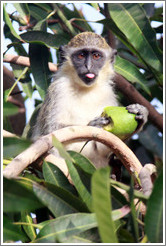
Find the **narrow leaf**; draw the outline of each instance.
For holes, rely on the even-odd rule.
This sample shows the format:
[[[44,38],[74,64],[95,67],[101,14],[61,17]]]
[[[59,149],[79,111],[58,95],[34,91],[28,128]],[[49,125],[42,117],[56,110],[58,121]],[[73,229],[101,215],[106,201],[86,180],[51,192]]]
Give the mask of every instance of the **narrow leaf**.
[[[162,57],[160,50],[158,48],[156,41],[156,35],[154,31],[150,25],[150,23],[148,19],[145,14],[145,12],[139,3],[116,3],[111,4],[111,3],[107,6],[109,6],[110,15],[118,27],[125,35],[139,53],[140,57],[150,66],[154,69],[160,72],[162,72],[162,67],[161,63]],[[125,27],[127,26],[128,28]]]
[[[93,175],[92,180],[92,192],[93,204],[93,208],[96,214],[98,225],[100,235],[103,243],[116,243],[118,242],[117,237],[115,231],[115,225],[113,221],[112,214],[112,209],[110,193],[110,180],[109,182],[110,168],[108,167],[104,168],[102,168],[97,170]]]
[[[3,243],[7,242],[7,244],[12,241],[19,241],[21,240],[22,242],[26,242],[28,239],[24,232],[16,225],[13,224],[12,221],[11,222],[7,216],[3,215]]]
[[[89,211],[85,203],[79,198],[75,195],[74,195],[68,191],[58,186],[47,183],[45,183],[46,188],[51,192],[68,204],[76,210],[76,211],[81,212],[89,212]]]
[[[53,135],[52,137],[52,141],[54,146],[58,151],[61,157],[65,159],[67,161],[72,162],[73,160],[69,154],[65,149],[62,143]]]
[[[77,170],[73,163],[70,161],[66,160],[67,165],[69,170],[69,173],[74,184],[76,189],[78,192],[78,193],[85,204],[86,204],[90,211],[92,211],[92,199],[91,195],[81,180]]]
[[[69,191],[69,192],[73,192],[71,193],[76,194],[74,187],[70,184],[67,178],[61,170],[55,165],[51,163],[47,162],[44,161],[43,164],[42,168],[43,170],[43,174],[45,181],[54,185],[56,185]]]
[[[57,48],[61,42],[62,40],[62,39],[60,35],[53,35],[53,34],[41,31],[29,31],[20,35],[21,38],[28,43],[36,43],[44,45],[48,47],[49,48]]]
[[[31,240],[34,240],[36,237],[36,232],[34,228],[33,223],[32,217],[31,217],[29,212],[25,211],[21,212],[21,221],[24,222],[28,223],[29,225],[24,226],[23,224],[23,227],[26,233]]]
[[[154,187],[150,197],[147,204],[147,211],[145,217],[145,232],[147,235],[148,239],[150,242],[151,243],[162,243],[163,241],[163,175],[161,172],[154,184]]]
[[[50,77],[49,79],[50,72],[48,67],[48,63],[49,53],[47,47],[43,46],[44,45],[30,44],[29,49],[29,53],[31,66],[33,77],[34,77],[36,86],[39,93],[41,97],[42,98],[44,99],[47,89],[50,83]]]
[[[75,164],[77,165],[83,170],[87,173],[89,174],[93,174],[95,172],[96,168],[91,162],[91,161],[81,154],[77,152],[73,151],[68,151],[68,152],[74,161]]]
[[[17,180],[8,179],[4,178],[3,189],[3,196],[4,194],[3,200],[3,204],[4,212],[18,212],[27,210],[29,211],[34,210],[43,206],[36,197],[33,193],[33,191],[29,189],[30,188],[22,184]]]
[[[56,243],[63,242],[73,235],[76,235],[89,229],[93,228],[97,226],[95,215],[93,214],[79,213],[81,214],[72,214],[64,216],[62,216],[54,220],[50,221],[43,227],[37,237],[33,242],[34,243]]]
[[[26,24],[28,24],[30,20],[30,15],[28,5],[27,3],[13,3],[14,6],[24,20]]]
[[[40,201],[53,213],[55,217],[58,217],[67,214],[72,213],[76,213],[74,212],[78,211],[69,204],[65,201],[60,198],[53,193],[49,191],[49,190],[42,186],[37,184],[34,184],[33,187],[34,192]]]
[[[16,156],[30,146],[31,142],[30,140],[18,138],[16,137],[8,137],[3,139],[3,154],[4,158],[9,158],[14,157]]]
[[[9,28],[13,36],[19,40],[21,40],[21,38],[16,32],[9,17],[8,13],[6,11],[4,3],[3,5],[3,12],[4,20],[7,25]]]
[[[17,114],[19,112],[19,108],[13,104],[9,102],[4,101],[3,104],[3,116],[6,117],[4,116],[9,116]]]
[[[136,210],[134,202],[134,181],[132,177],[131,178],[131,183],[129,193],[130,202],[131,214],[131,225],[134,237],[136,242],[138,243],[139,239],[139,235],[138,224]]]
[[[146,91],[150,96],[150,91],[148,87],[145,85],[148,83],[144,76],[138,69],[135,65],[128,61],[124,59],[119,56],[117,56],[115,62],[114,67],[116,72],[120,74],[128,80],[133,83],[137,83],[140,84],[140,85],[144,91]]]

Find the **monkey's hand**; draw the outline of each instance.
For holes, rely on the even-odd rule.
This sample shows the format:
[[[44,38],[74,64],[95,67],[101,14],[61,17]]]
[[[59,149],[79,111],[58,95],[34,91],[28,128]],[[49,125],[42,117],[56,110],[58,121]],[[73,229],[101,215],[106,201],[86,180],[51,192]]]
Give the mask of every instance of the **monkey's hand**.
[[[100,117],[95,118],[94,120],[90,121],[88,125],[102,128],[105,130],[115,134],[117,136],[123,140],[124,140],[130,137],[136,132],[141,129],[142,126],[146,123],[147,119],[148,113],[147,109],[143,106],[138,104],[134,104],[126,107],[109,106],[103,109],[103,111]]]
[[[104,127],[105,126],[106,126],[111,123],[111,121],[110,117],[96,117],[96,118],[88,123],[88,126],[94,126],[100,128]]]
[[[149,112],[148,112],[147,108],[139,104],[133,104],[129,105],[125,108],[129,111],[128,112],[136,115],[135,118],[137,120],[138,124],[136,131],[137,131],[141,130],[143,126],[147,121]]]

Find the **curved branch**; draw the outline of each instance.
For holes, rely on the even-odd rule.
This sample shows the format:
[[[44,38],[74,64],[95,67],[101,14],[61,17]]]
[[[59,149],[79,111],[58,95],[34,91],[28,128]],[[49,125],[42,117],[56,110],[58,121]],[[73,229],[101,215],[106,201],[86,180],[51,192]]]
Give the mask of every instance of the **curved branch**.
[[[128,171],[131,173],[136,171],[139,175],[141,168],[142,170],[142,165],[132,151],[128,148],[126,144],[113,134],[101,129],[95,127],[87,126],[74,126],[70,127],[67,127],[60,129],[40,138],[35,142],[31,146],[16,157],[13,160],[5,169],[3,173],[5,177],[11,178],[16,177],[29,165],[36,160],[42,155],[48,151],[52,146],[52,135],[54,135],[60,142],[65,143],[69,141],[80,140],[94,140],[102,143],[109,147],[121,161]]]

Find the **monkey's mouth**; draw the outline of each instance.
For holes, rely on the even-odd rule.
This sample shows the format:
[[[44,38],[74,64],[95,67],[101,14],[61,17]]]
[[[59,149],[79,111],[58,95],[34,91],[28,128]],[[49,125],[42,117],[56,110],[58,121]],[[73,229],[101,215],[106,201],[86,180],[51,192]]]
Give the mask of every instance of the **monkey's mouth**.
[[[95,78],[95,74],[93,73],[89,73],[85,74],[86,77],[90,79],[94,79]]]
[[[93,84],[96,77],[96,74],[92,73],[85,73],[87,74],[83,74],[80,76],[82,80],[83,80],[86,85],[90,85]]]

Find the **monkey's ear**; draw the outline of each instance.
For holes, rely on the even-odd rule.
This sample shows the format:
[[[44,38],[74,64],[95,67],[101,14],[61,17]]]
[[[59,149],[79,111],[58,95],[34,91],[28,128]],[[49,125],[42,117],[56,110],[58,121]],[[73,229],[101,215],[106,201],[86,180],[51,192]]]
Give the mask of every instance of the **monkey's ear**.
[[[117,54],[117,50],[115,49],[113,49],[111,53],[111,60],[110,58],[111,63],[114,63],[115,61],[115,57]]]
[[[62,46],[60,46],[58,51],[59,65],[57,66],[61,66],[64,62],[66,60],[65,56],[66,58],[66,45]]]

